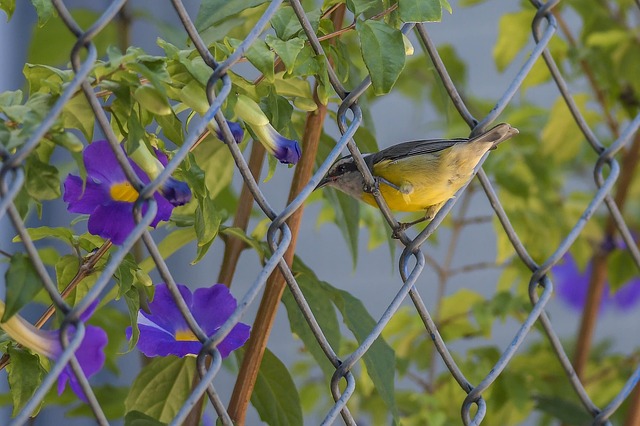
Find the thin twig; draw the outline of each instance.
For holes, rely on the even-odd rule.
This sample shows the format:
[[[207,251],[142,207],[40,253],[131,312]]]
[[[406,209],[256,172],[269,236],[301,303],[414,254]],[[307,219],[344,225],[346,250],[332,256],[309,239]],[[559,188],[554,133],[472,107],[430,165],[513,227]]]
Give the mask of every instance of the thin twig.
[[[83,279],[92,273],[96,264],[107,252],[112,245],[111,241],[107,241],[96,251],[91,253],[83,258],[83,260],[76,274],[61,293],[63,299],[69,296],[69,295]],[[51,318],[55,311],[55,306],[51,304],[34,325],[37,328],[42,328],[45,323]],[[0,359],[0,370],[4,369],[9,364],[10,360],[9,354],[5,353]]]
[[[354,30],[356,27],[356,21],[354,20],[351,24],[341,29],[326,35],[318,37],[318,40],[322,42],[339,36],[347,32]],[[381,18],[394,11],[398,6],[397,2],[393,4],[393,5],[381,12],[367,19],[370,20],[376,20]]]
[[[491,262],[487,261],[488,262],[481,262],[465,265],[461,267],[452,269],[449,270],[449,277],[456,275],[464,273],[475,272],[473,271],[483,270],[487,269],[501,267],[497,264],[495,262]]]

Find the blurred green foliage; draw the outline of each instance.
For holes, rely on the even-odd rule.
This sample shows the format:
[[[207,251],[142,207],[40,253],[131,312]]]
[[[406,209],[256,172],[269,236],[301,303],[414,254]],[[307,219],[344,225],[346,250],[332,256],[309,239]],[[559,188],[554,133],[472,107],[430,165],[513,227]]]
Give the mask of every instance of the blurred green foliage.
[[[509,149],[499,149],[484,163],[514,229],[535,261],[544,262],[576,223],[596,191],[591,177],[595,158],[561,97],[544,106],[527,99],[527,93],[553,85],[547,66],[540,58],[501,119],[521,130]],[[400,29],[403,22],[438,21],[451,7],[446,0],[346,0],[352,31],[338,32],[324,10],[343,1],[305,2],[307,15],[340,79],[349,89],[370,74],[372,86],[359,100],[365,120],[354,138],[364,153],[377,150],[376,133],[369,106],[393,90],[418,103],[428,102],[434,106],[446,135],[468,134],[431,63],[422,55],[407,56],[407,46]],[[113,22],[94,39],[100,58],[88,77],[110,118],[111,127],[130,153],[141,142],[171,155],[190,134],[189,123],[209,109],[205,89],[211,70],[190,43],[157,39],[162,55],[150,55],[138,48],[117,49],[119,34]],[[606,146],[639,111],[640,39],[631,1],[567,0],[553,10],[561,24],[548,49],[574,90],[574,99],[587,122]],[[445,425],[457,422],[464,391],[441,365],[424,325],[413,310],[402,307],[354,370],[357,391],[348,403],[351,413],[374,424]],[[233,68],[229,73],[234,87],[222,110],[233,121],[236,94],[246,95],[256,101],[279,133],[301,141],[306,113],[316,111],[313,88],[333,119],[339,99],[329,83],[325,57],[315,55],[291,7],[284,3],[269,23],[271,30],[244,54],[252,70]],[[478,383],[493,367],[502,350],[489,342],[497,326],[525,319],[531,309],[527,291],[530,272],[521,264],[499,222],[495,218],[496,262],[502,269],[494,294],[488,298],[470,288],[450,293],[445,290],[434,304],[439,331],[449,346],[467,341],[471,349],[451,353],[471,383]],[[189,184],[194,196],[192,202],[175,210],[159,247],[164,259],[188,244],[198,244],[194,264],[203,258],[216,238],[240,237],[262,260],[267,254],[264,221],[251,234],[230,226],[239,199],[232,182],[234,166],[229,152],[212,131],[181,165],[175,175]],[[11,154],[21,148],[75,76],[66,64],[74,40],[48,1],[33,1],[40,19],[34,29],[28,63],[24,65],[25,89],[0,93],[0,145]],[[575,426],[588,420],[548,342],[536,333],[483,396],[490,406],[485,423],[495,425],[517,424],[537,413],[540,425],[550,424],[553,418]],[[300,339],[305,359],[293,367],[285,366],[270,352],[264,361],[253,404],[267,424],[303,424],[303,414],[323,413],[332,403],[328,384],[335,370],[317,344],[289,291],[283,296],[292,333]],[[15,202],[24,219],[33,211],[41,215],[48,202],[61,198],[60,183],[74,162],[84,176],[80,152],[96,135],[94,114],[80,91],[65,104],[63,112],[25,162],[25,184]],[[152,361],[142,369],[130,388],[95,387],[108,419],[125,418],[125,424],[162,424],[171,420],[190,392],[195,360],[167,358]],[[376,322],[360,300],[322,280],[297,257],[293,271],[322,330],[339,355],[349,353],[364,340]],[[134,327],[131,351],[137,338],[136,316],[155,265],[150,258],[138,261],[128,255],[114,276],[117,285],[102,302],[125,298],[129,315],[103,305],[91,320],[108,331],[107,367],[115,372],[124,347],[124,326]],[[221,62],[235,50],[267,7],[265,0],[203,0],[195,23],[215,58]],[[395,245],[378,212],[329,189],[312,197],[322,202],[319,224],[334,223],[341,231],[356,267],[360,228],[367,230],[370,250],[388,242],[393,257]],[[28,231],[32,240],[45,240],[38,250],[62,290],[77,273],[81,260],[103,244],[102,239],[67,228],[34,227]],[[518,66],[533,47],[530,25],[536,10],[524,1],[521,10],[500,16],[493,58],[497,72],[506,73]],[[639,354],[617,355],[604,343],[594,351],[585,383],[596,404],[607,404],[637,364]],[[12,356],[8,374],[14,414],[42,381],[49,362],[3,339],[2,350]],[[33,300],[48,304],[26,255],[18,252],[9,259],[5,316],[11,316]],[[497,99],[477,99],[467,80],[474,68],[448,43],[437,47],[450,75],[474,115],[486,115]],[[605,217],[600,210],[570,250],[583,269],[603,238]],[[637,273],[632,258],[624,252],[609,259],[613,289]],[[640,181],[634,173],[625,210],[626,223],[634,230],[640,226]],[[109,253],[69,296],[72,304],[87,294],[107,260]],[[337,141],[324,131],[316,163],[321,163]],[[85,28],[98,17],[96,11],[73,10],[74,18]],[[59,398],[51,392],[44,404],[77,404],[68,390]],[[0,0],[0,7],[11,20],[16,0]],[[449,264],[438,276],[443,287],[453,274]],[[90,415],[87,407],[76,405],[70,415]],[[561,18],[568,13],[580,22],[570,28]],[[268,175],[288,172],[271,161]],[[53,151],[60,151],[65,164],[52,163]],[[461,4],[470,8],[484,0],[470,0]],[[458,243],[432,238],[431,244]],[[615,420],[625,417],[625,407],[616,413]],[[444,221],[447,227],[461,226],[454,220]]]

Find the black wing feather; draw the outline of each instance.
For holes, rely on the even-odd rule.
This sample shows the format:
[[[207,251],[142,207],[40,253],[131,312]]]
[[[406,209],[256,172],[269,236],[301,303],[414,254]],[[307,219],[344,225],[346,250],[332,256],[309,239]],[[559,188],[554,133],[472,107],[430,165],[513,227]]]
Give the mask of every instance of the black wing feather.
[[[436,139],[413,141],[401,143],[387,148],[373,154],[368,159],[367,163],[375,164],[383,160],[388,160],[392,161],[417,155],[432,154],[448,148],[455,144],[469,141],[465,138],[459,138],[455,139]]]

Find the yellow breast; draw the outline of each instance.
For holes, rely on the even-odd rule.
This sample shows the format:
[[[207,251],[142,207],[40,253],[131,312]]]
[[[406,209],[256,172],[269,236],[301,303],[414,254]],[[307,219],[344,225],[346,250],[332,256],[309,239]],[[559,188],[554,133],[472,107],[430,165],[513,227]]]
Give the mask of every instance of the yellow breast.
[[[484,152],[469,158],[458,150],[449,148],[438,155],[428,154],[409,157],[401,160],[380,162],[374,165],[373,170],[374,176],[379,176],[399,187],[402,192],[384,183],[380,183],[379,188],[382,195],[390,208],[397,211],[416,211],[425,210],[430,206],[442,203],[449,199],[468,181],[472,174],[475,166]],[[363,193],[362,200],[367,203],[377,207],[374,197],[370,194]]]

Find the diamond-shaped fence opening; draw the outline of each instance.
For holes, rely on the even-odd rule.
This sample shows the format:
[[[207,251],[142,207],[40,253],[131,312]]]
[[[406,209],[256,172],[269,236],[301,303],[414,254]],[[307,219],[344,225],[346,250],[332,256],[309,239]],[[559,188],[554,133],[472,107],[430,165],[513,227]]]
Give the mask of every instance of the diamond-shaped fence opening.
[[[614,184],[622,177],[617,155],[639,141],[640,114],[618,127],[615,141],[606,147],[597,137],[579,103],[573,97],[549,47],[560,30],[556,12],[559,1],[531,2],[533,47],[503,90],[492,109],[473,114],[460,94],[430,36],[428,23],[403,23],[398,29],[423,46],[424,66],[433,68],[455,110],[475,135],[489,128],[512,103],[534,69],[543,63],[565,105],[594,154],[593,168],[596,190],[568,231],[548,243],[546,259],[534,259],[509,218],[499,195],[482,168],[478,168],[477,177],[501,227],[520,260],[515,261],[530,270],[528,290],[530,304],[509,344],[504,347],[489,369],[482,373],[465,371],[450,351],[416,284],[426,268],[435,267],[422,247],[460,197],[452,198],[414,239],[404,232],[384,201],[357,145],[356,133],[366,119],[359,102],[372,85],[370,76],[361,81],[345,80],[327,36],[326,28],[319,30],[317,13],[306,11],[300,1],[274,1],[260,6],[261,13],[243,39],[226,44],[227,52],[210,49],[180,0],[171,2],[195,51],[190,53],[175,52],[176,64],[193,67],[196,54],[201,60],[198,69],[187,69],[201,77],[207,104],[199,112],[202,119],[191,122],[188,133],[162,171],[145,183],[119,147],[125,128],[132,137],[135,123],[113,123],[111,112],[120,106],[95,89],[98,52],[94,41],[119,15],[127,0],[113,1],[89,26],[81,27],[61,0],[51,1],[57,15],[76,40],[70,54],[72,72],[59,76],[65,81],[52,106],[32,125],[22,127],[22,142],[14,146],[6,139],[0,149],[0,218],[7,216],[21,244],[20,251],[30,259],[32,279],[39,281],[50,298],[60,321],[60,351],[32,394],[16,412],[11,424],[24,424],[39,407],[60,374],[71,374],[85,395],[88,406],[99,424],[110,423],[79,362],[79,347],[88,330],[80,316],[108,292],[114,291],[113,275],[121,277],[130,252],[141,249],[135,244],[141,240],[162,280],[176,300],[186,324],[201,343],[196,364],[199,377],[183,405],[177,411],[170,424],[191,424],[190,414],[201,398],[213,407],[221,424],[233,424],[237,399],[227,406],[218,395],[216,380],[223,359],[217,347],[249,310],[256,308],[261,292],[265,292],[260,307],[275,309],[284,291],[307,333],[305,343],[315,340],[310,351],[326,358],[333,376],[326,389],[333,404],[323,413],[323,424],[357,424],[349,402],[363,389],[356,384],[361,365],[366,365],[370,375],[385,374],[368,358],[379,343],[381,334],[406,301],[419,317],[441,360],[466,396],[458,400],[463,424],[480,424],[493,408],[485,398],[486,391],[505,373],[519,348],[537,325],[541,327],[583,412],[595,424],[606,424],[632,392],[640,376],[640,370],[636,364],[626,382],[603,403],[587,391],[544,309],[555,291],[549,272],[564,256],[589,225],[593,226],[596,210],[605,208],[609,214],[607,233],[618,232],[635,265],[640,265],[640,254],[622,214]],[[210,337],[186,304],[163,256],[164,249],[148,231],[161,206],[153,195],[167,184],[173,173],[180,173],[195,160],[189,156],[213,121],[245,184],[240,199],[251,198],[268,222],[265,226],[266,245],[251,240],[264,255],[262,268],[228,317]],[[319,323],[312,298],[301,289],[299,271],[291,267],[303,204],[344,149],[349,150],[390,227],[396,232],[403,249],[399,257],[398,291],[378,318],[362,324],[366,329],[356,336],[358,343],[347,351],[334,345]],[[133,209],[136,224],[116,247],[107,241],[84,258],[77,274],[99,273],[72,306],[62,295],[35,241],[41,238],[28,230],[24,220],[21,191],[29,181],[25,167],[34,152],[50,140],[66,105],[80,100],[91,110],[98,126],[138,197]],[[224,105],[237,100],[232,90],[233,67],[251,55],[268,54],[264,34],[274,16],[289,18],[288,30],[297,31],[319,60],[313,62],[316,87],[326,92],[332,89],[340,100],[335,110],[335,119],[341,135],[334,147],[318,160],[303,153],[319,149],[305,133],[302,156],[288,202],[282,210],[275,209],[263,193],[255,171],[263,161],[245,157],[226,118],[233,111]],[[268,339],[271,324],[254,324],[247,352],[260,346],[260,338]],[[247,222],[226,229],[227,244],[246,229]],[[242,369],[236,387],[251,386],[256,377]],[[395,1],[369,19],[376,20],[397,12]],[[269,47],[281,55],[281,72],[288,66],[287,47],[280,51],[274,42]],[[346,11],[340,2],[321,11],[323,17]],[[238,2],[238,10],[226,11],[230,16],[262,2]],[[152,84],[156,74],[140,66],[138,75]],[[233,8],[233,2],[208,2],[220,8]],[[5,130],[12,117],[5,109]],[[164,129],[171,127],[169,120],[159,124]],[[111,64],[122,58],[111,53]],[[144,67],[153,67],[153,59],[148,59]],[[72,280],[80,282],[85,275],[78,275]],[[252,83],[244,79],[245,90]],[[111,85],[116,97],[118,87]],[[286,6],[288,13],[278,13]],[[201,215],[207,207],[199,206]],[[401,7],[416,3],[407,1]]]

